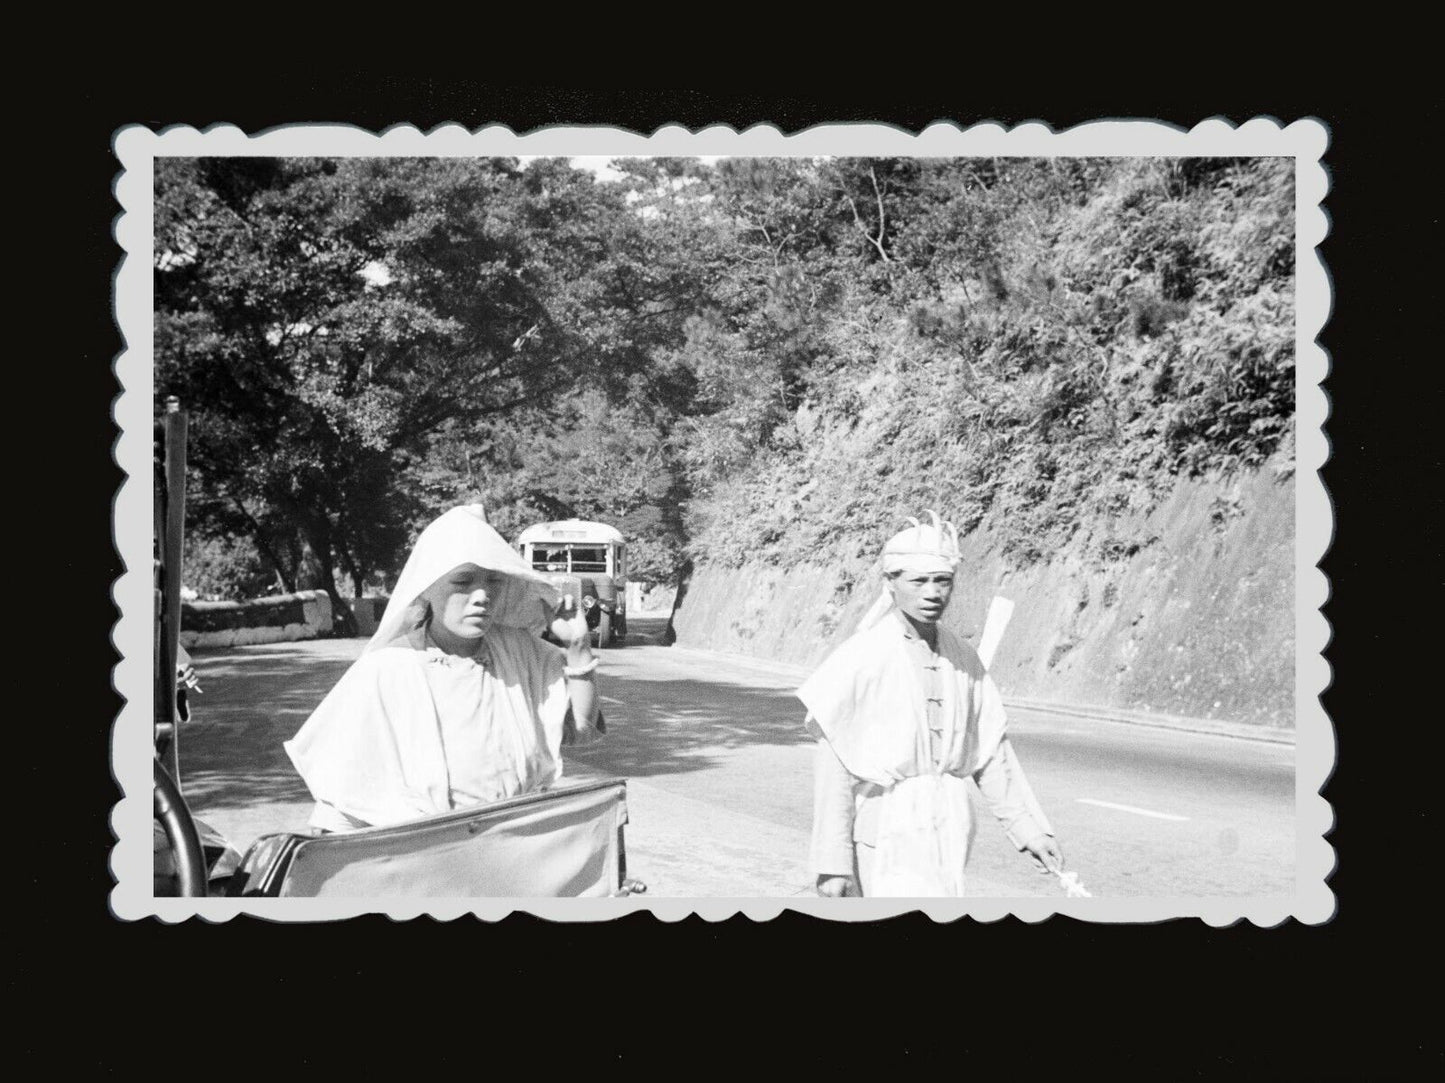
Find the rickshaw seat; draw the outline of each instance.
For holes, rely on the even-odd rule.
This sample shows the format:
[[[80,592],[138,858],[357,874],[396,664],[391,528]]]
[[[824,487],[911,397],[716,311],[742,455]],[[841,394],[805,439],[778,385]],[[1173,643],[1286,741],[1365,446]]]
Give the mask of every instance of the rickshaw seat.
[[[231,894],[303,897],[519,897],[602,896],[617,894],[626,874],[622,832],[626,819],[625,780],[607,779],[562,785],[550,790],[445,813],[403,824],[322,835],[283,833],[264,836],[253,844],[232,881]]]

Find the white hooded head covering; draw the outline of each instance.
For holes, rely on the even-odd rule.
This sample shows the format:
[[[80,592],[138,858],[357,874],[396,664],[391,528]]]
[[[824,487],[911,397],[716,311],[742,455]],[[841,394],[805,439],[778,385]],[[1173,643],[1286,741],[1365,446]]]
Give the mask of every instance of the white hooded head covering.
[[[559,592],[524,562],[486,521],[482,507],[476,505],[448,510],[420,533],[376,632],[359,657],[284,748],[319,804],[328,827],[337,812],[360,824],[394,824],[480,800],[490,800],[540,788],[562,776],[560,749],[569,705],[562,652],[536,636],[558,604]],[[459,566],[468,563],[507,575],[506,586],[492,606],[493,621],[486,640],[487,663],[452,658],[440,650],[382,650],[389,646],[418,646],[409,639],[425,614],[416,599],[430,586]]]
[[[533,570],[511,546],[487,523],[482,504],[454,507],[429,524],[418,537],[375,632],[364,652],[375,651],[407,636],[415,628],[422,615],[416,606],[419,596],[435,582],[459,566],[470,563],[508,576],[505,597],[493,606],[493,625],[541,632],[560,603],[562,594],[541,574]]]
[[[883,548],[879,561],[882,572],[887,576],[907,571],[918,572],[955,571],[961,558],[957,529],[951,522],[942,521],[933,509],[926,510],[930,522],[924,523],[913,517],[908,518],[910,526],[891,537]],[[885,582],[878,598],[859,623],[858,630],[864,630],[878,623],[893,606],[892,596]]]

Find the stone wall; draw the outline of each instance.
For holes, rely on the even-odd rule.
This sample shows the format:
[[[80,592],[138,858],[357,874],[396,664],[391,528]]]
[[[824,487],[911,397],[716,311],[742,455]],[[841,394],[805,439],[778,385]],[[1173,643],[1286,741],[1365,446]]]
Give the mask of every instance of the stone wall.
[[[214,648],[307,639],[330,634],[334,625],[330,597],[323,591],[317,590],[237,602],[212,602],[198,601],[182,603],[180,642],[187,650]]]
[[[1234,479],[1182,479],[1165,502],[1116,533],[1143,539],[1137,550],[1105,561],[1087,557],[1082,537],[1040,563],[1018,570],[1000,552],[988,524],[963,539],[964,559],[946,624],[976,644],[990,600],[996,593],[1015,601],[1014,614],[991,668],[1006,696],[1285,727],[1294,726],[1295,623],[1294,482],[1287,463],[1272,463]],[[882,582],[874,571],[852,584],[838,568],[821,562],[786,568],[757,563],[738,568],[698,565],[672,617],[677,645],[737,652],[805,664],[817,662],[852,632],[879,592]]]

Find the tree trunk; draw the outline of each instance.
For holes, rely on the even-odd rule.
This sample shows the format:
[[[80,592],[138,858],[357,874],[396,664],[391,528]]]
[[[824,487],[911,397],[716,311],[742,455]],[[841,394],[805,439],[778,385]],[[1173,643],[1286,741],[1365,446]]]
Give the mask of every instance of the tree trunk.
[[[353,637],[358,635],[359,631],[356,618],[351,607],[339,594],[333,582],[327,584],[326,591],[331,602],[333,613],[333,634],[339,637]]]
[[[261,523],[251,515],[239,499],[233,498],[233,505],[241,514],[249,526],[252,539],[263,556],[271,563],[283,592],[294,593],[296,589],[296,574],[297,560],[288,565],[282,558],[278,548],[272,546]]]
[[[358,599],[362,597],[365,574],[365,569],[359,566],[350,549],[341,541],[337,541],[335,547],[341,562],[342,569],[350,579],[353,586],[353,598]]]
[[[271,563],[283,593],[292,593],[296,590],[294,575],[285,565],[276,552],[259,533],[253,533],[253,538],[264,557]]]
[[[694,569],[693,560],[687,559],[678,568],[674,577],[675,591],[672,608],[662,634],[662,641],[664,645],[671,646],[676,642],[676,634],[674,623],[677,611],[686,595]]]
[[[322,516],[315,516],[308,521],[305,528],[311,551],[319,566],[321,583],[320,587],[325,590],[331,602],[333,614],[333,634],[342,637],[352,637],[358,635],[358,628],[354,612],[337,590],[329,534],[329,525]]]
[[[329,554],[321,558],[326,575],[324,586],[332,605],[333,615],[333,634],[343,637],[352,637],[359,634],[357,622],[353,611],[350,606],[341,596],[336,587]]]

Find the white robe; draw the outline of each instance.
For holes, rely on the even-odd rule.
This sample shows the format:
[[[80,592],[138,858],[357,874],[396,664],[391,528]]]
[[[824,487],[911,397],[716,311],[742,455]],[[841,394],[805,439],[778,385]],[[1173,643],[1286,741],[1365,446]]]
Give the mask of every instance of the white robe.
[[[975,829],[967,778],[988,779],[987,797],[1018,846],[1050,830],[1007,743],[1005,710],[997,688],[974,650],[946,629],[938,628],[938,756],[932,755],[926,721],[927,709],[903,618],[896,612],[850,637],[817,669],[797,692],[808,709],[808,727],[829,746],[820,750],[818,816],[826,813],[825,788],[835,784],[825,753],[832,755],[855,784],[860,804],[849,812],[865,812],[872,843],[868,894],[888,896],[962,896],[965,868]],[[819,834],[830,827],[815,820],[815,864]],[[852,870],[819,867],[820,875]],[[853,835],[851,815],[844,829]]]
[[[560,597],[555,587],[529,566],[487,523],[479,505],[448,510],[421,533],[403,569],[379,626],[363,653],[284,748],[318,804],[312,825],[332,829],[396,823],[543,788],[561,777],[561,750],[569,702],[561,650],[537,638]],[[466,563],[507,575],[477,659],[455,657],[425,645],[418,599],[437,580]]]
[[[562,777],[561,749],[569,703],[561,650],[520,629],[494,628],[487,633],[485,662],[453,657],[435,648],[420,650],[400,644],[364,654],[344,675],[285,749],[319,805],[313,825],[327,828],[391,824],[545,788]]]

